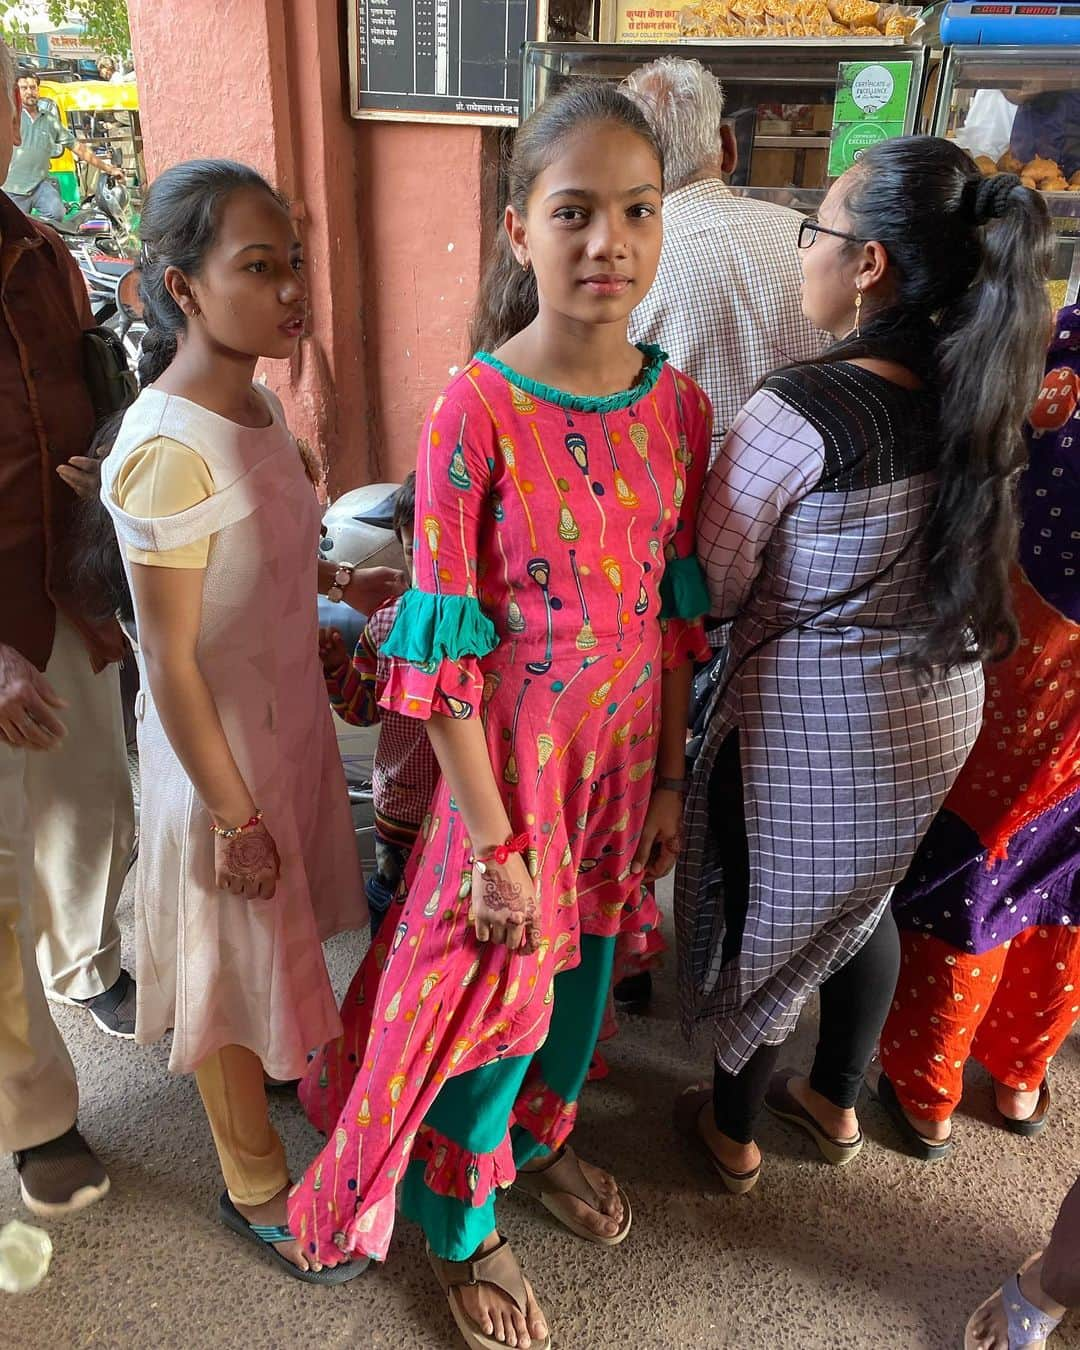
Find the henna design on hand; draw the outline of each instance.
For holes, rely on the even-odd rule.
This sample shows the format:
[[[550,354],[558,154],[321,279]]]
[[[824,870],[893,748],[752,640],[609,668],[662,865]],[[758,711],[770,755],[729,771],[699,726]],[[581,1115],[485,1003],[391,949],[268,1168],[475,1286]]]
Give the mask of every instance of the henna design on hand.
[[[529,913],[529,907],[522,899],[522,888],[520,884],[487,871],[484,875],[483,892],[483,901],[487,908],[496,913],[511,912],[520,912]]]
[[[236,879],[247,882],[277,869],[278,857],[273,840],[265,828],[257,827],[225,841],[223,865],[225,870]]]

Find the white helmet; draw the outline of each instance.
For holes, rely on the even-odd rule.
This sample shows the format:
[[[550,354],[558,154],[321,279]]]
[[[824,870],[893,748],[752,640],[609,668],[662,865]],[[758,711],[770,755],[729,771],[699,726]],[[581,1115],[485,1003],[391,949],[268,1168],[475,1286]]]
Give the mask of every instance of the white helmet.
[[[321,542],[320,553],[323,558],[360,567],[386,566],[400,569],[404,568],[404,557],[392,524],[395,498],[399,484],[379,483],[364,486],[345,493],[332,504],[324,515],[323,522],[326,532]]]

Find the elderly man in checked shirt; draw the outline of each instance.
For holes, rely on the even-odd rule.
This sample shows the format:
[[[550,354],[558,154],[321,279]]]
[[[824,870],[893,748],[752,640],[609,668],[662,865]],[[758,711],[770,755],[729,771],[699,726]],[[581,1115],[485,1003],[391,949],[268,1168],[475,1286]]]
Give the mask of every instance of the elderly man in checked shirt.
[[[432,799],[440,770],[423,721],[379,708],[379,699],[389,676],[390,662],[379,653],[397,617],[397,598],[378,609],[369,619],[350,658],[338,630],[320,629],[320,649],[327,689],[334,712],[348,724],[366,726],[381,724],[373,771],[376,871],[366,882],[373,939],[397,892],[408,859]],[[416,474],[410,473],[395,497],[393,522],[411,578]]]
[[[802,216],[789,208],[735,195],[723,180],[738,163],[733,129],[724,121],[724,92],[718,80],[697,61],[666,56],[633,72],[623,86],[651,123],[663,152],[665,169],[664,241],[657,281],[631,317],[630,334],[634,341],[660,344],[673,363],[702,385],[714,406],[713,458],[737,413],[763,377],[778,367],[816,358],[829,341],[803,317],[800,300],[802,275],[795,244]]]

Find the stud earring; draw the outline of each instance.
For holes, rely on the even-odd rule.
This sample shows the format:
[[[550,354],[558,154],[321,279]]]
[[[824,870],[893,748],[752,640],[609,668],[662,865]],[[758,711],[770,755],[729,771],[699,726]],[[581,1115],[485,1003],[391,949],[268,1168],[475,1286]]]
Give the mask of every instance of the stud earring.
[[[531,269],[531,261],[527,256],[521,260],[521,267],[527,274]]]

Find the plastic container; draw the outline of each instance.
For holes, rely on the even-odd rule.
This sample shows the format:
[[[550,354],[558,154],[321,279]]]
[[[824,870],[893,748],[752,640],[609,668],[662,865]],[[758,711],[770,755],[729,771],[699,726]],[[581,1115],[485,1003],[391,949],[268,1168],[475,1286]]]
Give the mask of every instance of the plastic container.
[[[0,1231],[0,1290],[9,1293],[24,1293],[33,1290],[42,1282],[50,1266],[53,1249],[51,1239],[46,1232],[17,1220],[11,1220]]]

